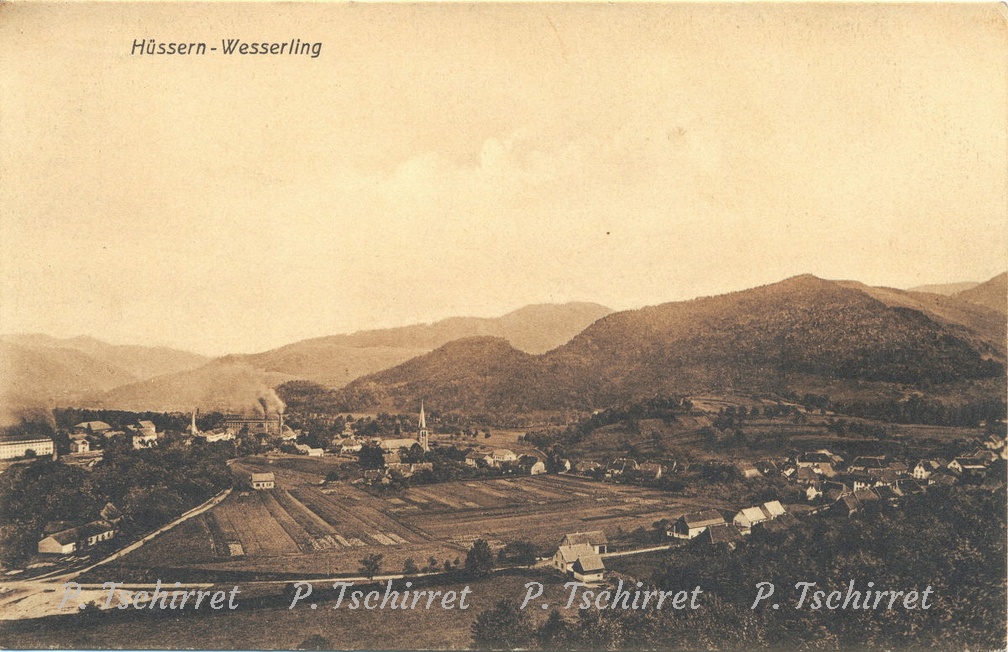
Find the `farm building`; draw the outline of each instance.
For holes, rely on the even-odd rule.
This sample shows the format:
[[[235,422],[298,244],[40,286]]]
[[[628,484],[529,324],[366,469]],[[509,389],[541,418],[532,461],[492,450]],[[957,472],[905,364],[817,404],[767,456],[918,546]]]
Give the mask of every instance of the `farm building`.
[[[581,543],[573,545],[563,545],[559,546],[552,559],[552,564],[556,569],[566,573],[571,572],[576,561],[583,557],[597,556],[598,554],[592,546],[587,543]]]
[[[735,515],[733,522],[742,534],[748,534],[755,525],[769,521],[785,514],[786,511],[779,501],[770,501],[762,505],[743,509]]]
[[[255,473],[255,472],[251,474],[250,481],[253,488],[257,490],[266,489],[273,489],[275,485],[275,480],[274,473],[270,472]]]
[[[70,449],[71,447],[71,453],[86,453],[90,451],[90,444],[86,437],[79,437],[71,440]]]
[[[524,456],[513,464],[515,471],[524,475],[538,475],[546,472],[545,463],[534,456]]]
[[[488,466],[492,464],[492,459],[490,455],[482,452],[472,451],[466,455],[465,462],[468,466],[477,467],[482,464]]]
[[[112,427],[108,424],[102,421],[89,421],[76,424],[73,428],[73,432],[76,434],[104,434],[112,430]]]
[[[301,453],[309,456],[310,457],[322,457],[324,453],[323,448],[314,448],[307,445],[298,443],[299,444],[295,444],[295,448]]]
[[[723,545],[730,549],[734,549],[737,544],[742,540],[742,534],[735,525],[726,523],[722,525],[709,526],[699,537],[700,540],[713,545]]]
[[[599,555],[591,555],[578,558],[573,565],[572,570],[573,577],[576,581],[583,582],[587,584],[599,582],[603,580],[605,568],[602,559]]]
[[[54,454],[54,445],[52,439],[44,438],[33,438],[29,439],[23,439],[0,441],[0,459],[13,459],[26,456],[31,451],[36,457],[45,456],[49,456]]]
[[[54,533],[40,540],[37,545],[39,554],[67,554],[84,549],[114,538],[116,532],[113,525],[105,521],[95,521],[83,526],[64,530]]]
[[[592,547],[593,551],[597,554],[603,554],[607,552],[608,541],[607,537],[602,530],[572,533],[565,534],[559,545],[560,547],[571,546],[586,544]]]
[[[500,467],[506,464],[517,461],[518,457],[515,453],[507,449],[495,449],[490,455],[490,465],[496,467]]]
[[[667,535],[671,537],[685,539],[692,539],[700,535],[707,527],[726,524],[723,517],[717,510],[702,510],[702,511],[685,514],[675,521],[671,529],[667,531]]]

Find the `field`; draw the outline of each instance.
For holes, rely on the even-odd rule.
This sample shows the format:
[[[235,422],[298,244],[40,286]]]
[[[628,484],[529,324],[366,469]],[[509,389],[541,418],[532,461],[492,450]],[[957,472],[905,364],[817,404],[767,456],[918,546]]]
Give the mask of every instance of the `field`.
[[[276,470],[277,488],[263,491],[237,491],[215,508],[189,521],[115,563],[114,569],[126,577],[148,576],[152,570],[186,570],[185,577],[204,571],[247,573],[249,578],[287,577],[302,574],[322,575],[357,574],[361,559],[372,552],[383,555],[383,572],[400,572],[407,557],[423,568],[432,557],[438,565],[463,558],[475,539],[486,538],[494,548],[519,539],[534,542],[543,554],[550,554],[565,532],[601,529],[616,543],[622,533],[702,507],[729,508],[717,500],[685,501],[659,491],[630,486],[604,484],[569,476],[547,475],[464,481],[417,487],[380,497],[346,483],[322,485],[300,481],[315,476],[314,460],[306,460],[305,470],[289,461],[280,466],[256,459],[236,464],[236,472],[265,465]]]
[[[563,606],[567,595],[561,576],[530,572],[526,574],[503,574],[480,581],[439,585],[435,589],[459,591],[470,585],[469,608],[464,611],[443,609],[394,611],[333,609],[331,603],[323,603],[315,611],[303,603],[291,610],[285,600],[264,607],[245,597],[247,588],[242,587],[236,612],[191,612],[162,616],[157,612],[142,611],[106,612],[86,620],[74,616],[48,619],[41,627],[38,621],[0,622],[0,647],[38,649],[92,649],[97,648],[148,649],[296,649],[301,642],[313,635],[323,635],[338,649],[464,649],[471,646],[470,626],[477,614],[504,597],[520,601],[526,592],[525,583],[531,581],[545,582],[547,588],[541,599],[552,605]],[[548,614],[542,609],[529,608],[530,617],[540,623]]]

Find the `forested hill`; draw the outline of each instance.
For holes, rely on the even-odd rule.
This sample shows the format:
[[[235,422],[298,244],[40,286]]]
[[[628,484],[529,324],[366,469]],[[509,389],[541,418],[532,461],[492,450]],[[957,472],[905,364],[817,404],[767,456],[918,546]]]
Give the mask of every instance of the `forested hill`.
[[[346,388],[344,396],[358,407],[384,406],[403,409],[423,399],[442,410],[509,413],[537,410],[596,409],[651,396],[727,391],[795,393],[844,393],[883,389],[886,393],[910,391],[939,394],[952,387],[1003,395],[1005,354],[1004,321],[991,310],[951,298],[823,280],[807,275],[740,292],[614,313],[595,322],[567,344],[537,357],[524,354],[499,339],[481,338],[455,342],[396,367],[355,381]]]

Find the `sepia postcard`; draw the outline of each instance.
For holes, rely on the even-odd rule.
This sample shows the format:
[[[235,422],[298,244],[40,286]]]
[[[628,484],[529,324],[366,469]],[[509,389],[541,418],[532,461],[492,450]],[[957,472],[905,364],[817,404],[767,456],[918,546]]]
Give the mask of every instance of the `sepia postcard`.
[[[0,648],[219,650],[1004,650],[1008,641],[1008,420],[1008,10],[1005,4],[62,2],[0,2]]]

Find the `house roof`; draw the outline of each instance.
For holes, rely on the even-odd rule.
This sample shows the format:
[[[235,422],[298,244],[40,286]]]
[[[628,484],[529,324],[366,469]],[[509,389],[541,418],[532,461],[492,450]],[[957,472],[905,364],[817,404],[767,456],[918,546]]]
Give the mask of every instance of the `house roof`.
[[[874,490],[869,488],[859,489],[854,492],[854,495],[857,500],[861,502],[877,500],[879,499],[879,495]]]
[[[587,543],[566,546],[562,545],[558,547],[558,552],[565,563],[570,563],[575,561],[582,557],[592,556],[596,554],[593,548]]]
[[[704,534],[711,544],[736,542],[742,540],[742,535],[734,525],[728,524],[716,525],[708,527]]]
[[[91,522],[82,526],[67,529],[54,533],[42,539],[52,539],[61,545],[66,545],[94,535],[103,533],[114,530],[114,526],[110,522],[100,520]]]
[[[251,475],[251,482],[275,482],[275,477],[273,472],[253,472]]]
[[[763,503],[763,509],[770,514],[771,518],[775,518],[786,513],[786,510],[778,500]]]
[[[156,430],[156,427],[154,423],[148,420],[140,420],[138,422],[141,427],[145,429]]]
[[[472,451],[466,455],[466,459],[470,459],[477,460],[484,459],[487,457],[487,453],[475,451]]]
[[[605,567],[603,562],[600,556],[596,554],[592,554],[584,557],[579,557],[574,564],[574,571],[581,573],[590,573],[604,571]]]
[[[857,511],[860,505],[854,494],[844,494],[837,500],[836,504],[845,506],[850,512]]]
[[[560,544],[562,546],[569,546],[583,544],[587,544],[592,546],[603,545],[607,545],[608,541],[604,532],[600,530],[593,531],[572,533],[566,533]]]
[[[753,523],[759,522],[768,519],[770,515],[766,513],[759,507],[751,507],[747,508],[743,508],[736,516],[736,520],[741,516],[743,520]]]
[[[102,421],[90,421],[86,422],[82,422],[77,424],[74,428],[81,428],[88,429],[94,431],[106,430],[110,430],[112,427],[108,424]]]
[[[512,457],[516,455],[511,450],[505,449],[495,449],[492,453],[493,458],[501,458]]]
[[[717,510],[703,510],[701,511],[684,514],[679,520],[683,521],[689,528],[703,527],[725,523],[723,516]]]
[[[415,445],[419,445],[417,440],[410,438],[391,438],[389,439],[382,439],[380,445],[383,449],[390,450],[397,450],[404,447],[407,448],[411,448]]]

